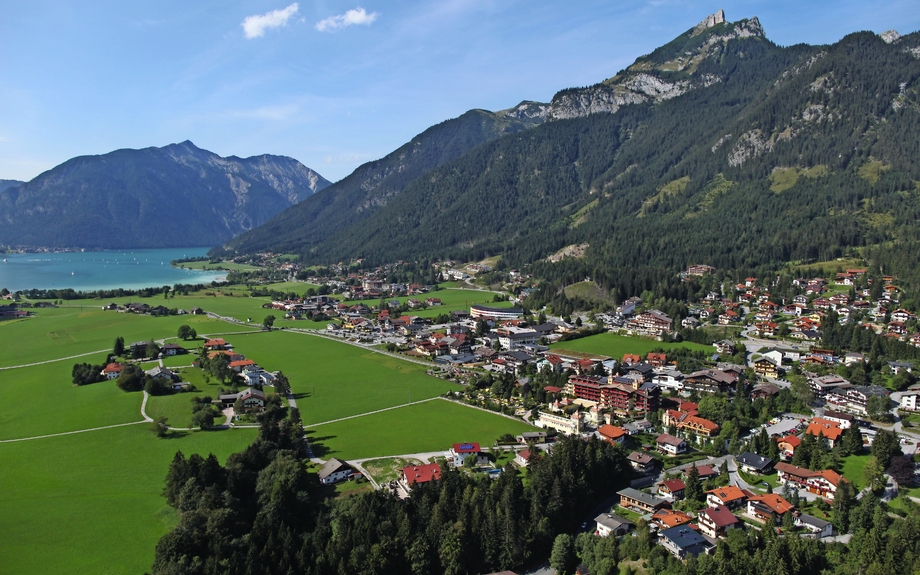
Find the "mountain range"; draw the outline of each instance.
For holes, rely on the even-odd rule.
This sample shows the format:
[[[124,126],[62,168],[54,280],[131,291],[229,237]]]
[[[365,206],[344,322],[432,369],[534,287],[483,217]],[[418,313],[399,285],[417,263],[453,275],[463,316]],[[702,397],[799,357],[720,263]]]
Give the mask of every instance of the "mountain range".
[[[370,264],[401,260],[447,258],[468,262],[501,255],[499,266],[532,266],[533,272],[557,287],[589,277],[613,291],[617,298],[651,289],[690,264],[703,263],[733,270],[775,269],[785,263],[834,259],[861,248],[894,273],[910,278],[920,245],[916,223],[920,204],[920,34],[854,32],[833,45],[781,47],[768,40],[757,17],[729,23],[720,11],[615,75],[592,86],[562,90],[547,104],[528,102],[529,122],[463,150],[455,158],[443,153],[384,190],[360,175],[375,163],[357,169],[352,187],[340,182],[214,250],[225,255],[267,250],[301,253],[306,263],[328,263],[362,257]],[[315,207],[334,200],[347,208],[319,234],[312,234],[321,213]],[[435,131],[400,150],[439,150],[443,141]],[[382,160],[391,172],[402,170],[402,151]],[[471,122],[470,113],[440,125],[440,129]],[[564,249],[578,257],[553,257]]]
[[[73,158],[25,183],[8,180],[0,181],[0,244],[17,247],[148,248],[214,245],[261,224],[285,208],[297,203],[329,185],[328,180],[290,157],[264,155],[247,158],[221,157],[186,141],[160,148],[124,149],[102,155]]]

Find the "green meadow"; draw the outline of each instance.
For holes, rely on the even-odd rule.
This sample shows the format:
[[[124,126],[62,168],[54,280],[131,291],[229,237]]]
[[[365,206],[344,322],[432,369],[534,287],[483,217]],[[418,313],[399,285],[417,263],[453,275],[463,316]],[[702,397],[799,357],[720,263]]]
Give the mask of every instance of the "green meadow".
[[[174,526],[175,516],[161,495],[168,466],[177,449],[186,453],[216,454],[222,463],[229,454],[244,449],[254,438],[257,430],[241,429],[181,434],[169,439],[157,439],[144,424],[16,443],[0,443],[0,502],[0,531],[6,535],[0,549],[0,573],[97,574],[140,574],[150,569],[157,541]]]
[[[457,385],[426,375],[426,366],[405,361],[385,354],[320,337],[278,330],[249,335],[240,335],[226,338],[239,351],[268,371],[280,370],[288,377],[305,424],[322,422],[394,406],[437,396],[449,390],[459,390]]]
[[[453,443],[476,442],[489,447],[498,437],[506,433],[516,435],[525,431],[532,431],[535,427],[493,413],[445,400],[435,400],[334,423],[313,427],[307,426],[308,437],[313,445],[315,454],[323,458],[334,457],[345,459],[358,459],[370,457],[403,455],[448,450]]]
[[[71,372],[73,361],[62,361],[37,366],[0,371],[4,391],[17,400],[0,403],[0,439],[14,439],[141,421],[140,409],[142,401],[142,392],[127,393],[116,388],[114,380],[77,387],[73,386]],[[86,359],[97,361],[103,358],[92,356]]]
[[[644,338],[626,336],[610,333],[603,333],[575,340],[550,344],[551,349],[561,352],[568,350],[584,353],[608,356],[618,360],[628,353],[640,355],[644,355],[655,349],[662,349],[667,350],[681,347],[704,352],[715,352],[713,347],[690,342],[672,343],[666,343]]]
[[[247,328],[232,325],[202,316],[191,315],[156,317],[102,310],[102,302],[93,301],[93,305],[70,304],[66,307],[34,310],[36,316],[26,319],[0,322],[0,341],[5,342],[0,348],[0,367],[22,365],[71,356],[102,350],[111,350],[116,337],[121,336],[127,345],[134,341],[150,339],[175,338],[179,325],[188,324],[201,334],[229,331],[239,331]],[[164,300],[151,298],[145,301],[156,306]],[[98,358],[90,357],[86,360],[103,361],[104,353]],[[172,307],[175,299],[168,300],[167,306]]]

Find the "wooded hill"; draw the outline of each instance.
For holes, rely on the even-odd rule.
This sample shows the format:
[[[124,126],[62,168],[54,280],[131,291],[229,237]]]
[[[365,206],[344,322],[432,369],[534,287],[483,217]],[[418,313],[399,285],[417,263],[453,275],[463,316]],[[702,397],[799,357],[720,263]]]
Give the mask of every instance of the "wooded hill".
[[[420,176],[463,155],[486,142],[543,123],[546,105],[529,102],[524,102],[514,108],[494,113],[483,110],[472,110],[457,118],[445,121],[430,128],[384,158],[364,164],[344,179],[332,185],[322,193],[282,212],[263,225],[239,236],[227,244],[227,251],[252,253],[263,250],[305,250],[320,243],[334,233],[360,223],[381,210],[394,197]]]
[[[359,225],[341,228],[320,243],[298,243],[293,233],[263,246],[285,251],[299,249],[307,262],[332,262],[363,256],[367,263],[435,257],[469,260],[503,254],[502,266],[532,266],[535,274],[563,285],[590,277],[620,297],[642,293],[692,263],[706,263],[722,269],[751,270],[796,261],[829,260],[859,246],[886,246],[873,252],[917,253],[920,200],[920,33],[889,41],[869,32],[853,33],[832,46],[777,46],[764,37],[754,19],[693,29],[598,86],[559,92],[547,114],[557,118],[559,106],[569,106],[573,119],[557,120],[486,143],[416,179]],[[548,264],[543,258],[569,244],[590,244],[584,257]],[[884,258],[887,273],[910,276],[900,258]],[[620,96],[615,112],[591,113],[610,100],[610,89]],[[245,252],[253,247],[243,237],[228,246],[230,251]]]
[[[187,141],[159,148],[118,150],[104,155],[73,158],[26,183],[13,182],[10,186],[0,185],[0,244],[22,247],[147,248],[202,246],[224,241],[245,230],[257,226],[287,207],[302,200],[330,183],[322,177],[293,158],[265,155],[248,158],[220,157]]]

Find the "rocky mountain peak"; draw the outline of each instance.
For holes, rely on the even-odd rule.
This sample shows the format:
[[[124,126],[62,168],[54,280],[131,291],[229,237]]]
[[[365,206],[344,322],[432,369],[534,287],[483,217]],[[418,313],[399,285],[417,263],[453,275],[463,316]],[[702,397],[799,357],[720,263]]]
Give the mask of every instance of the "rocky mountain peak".
[[[725,17],[724,10],[720,9],[715,13],[711,14],[701,21],[692,31],[691,36],[697,35],[705,30],[714,26],[725,22]]]

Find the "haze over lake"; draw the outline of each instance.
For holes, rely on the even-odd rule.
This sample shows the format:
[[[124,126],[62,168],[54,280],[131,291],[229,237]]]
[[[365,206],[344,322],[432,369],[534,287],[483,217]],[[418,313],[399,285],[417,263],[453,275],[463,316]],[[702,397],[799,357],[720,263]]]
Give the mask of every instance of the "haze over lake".
[[[90,291],[102,289],[161,287],[165,285],[209,283],[227,275],[225,271],[190,270],[172,267],[169,261],[190,257],[206,256],[207,247],[190,248],[148,249],[90,252],[0,254],[0,287],[13,291],[29,289],[60,289],[71,288],[78,291]]]

